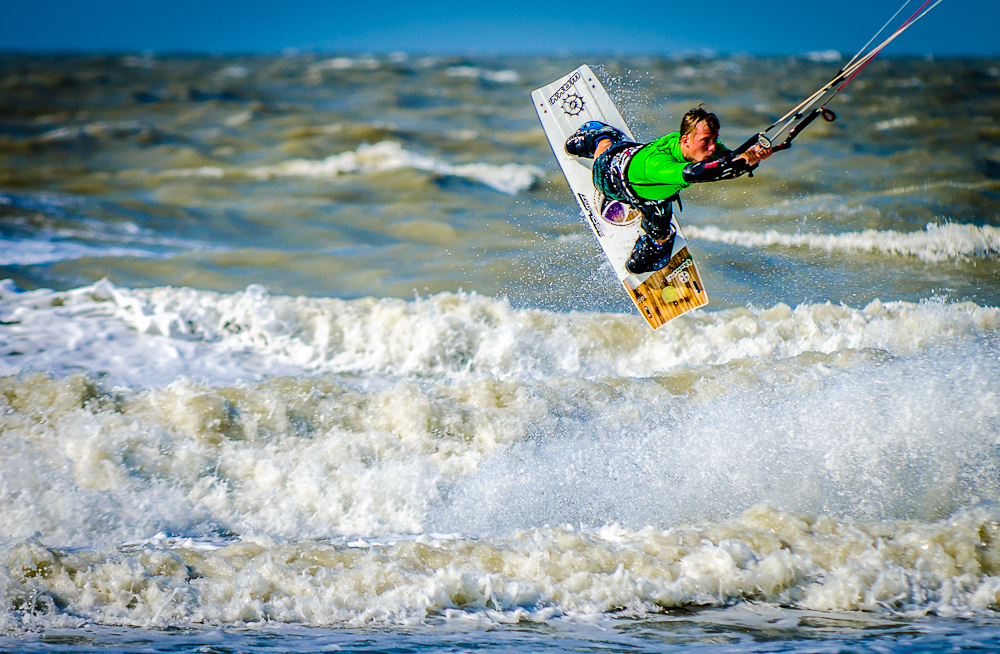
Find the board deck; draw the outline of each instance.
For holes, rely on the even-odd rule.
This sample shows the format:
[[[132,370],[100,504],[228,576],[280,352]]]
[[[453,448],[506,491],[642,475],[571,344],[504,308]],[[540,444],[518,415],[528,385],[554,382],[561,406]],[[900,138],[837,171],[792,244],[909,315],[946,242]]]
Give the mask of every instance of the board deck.
[[[602,84],[586,64],[552,83],[532,92],[533,104],[555,155],[585,218],[624,287],[640,312],[654,330],[669,320],[708,303],[708,297],[675,215],[672,221],[677,232],[670,261],[663,270],[635,276],[625,269],[625,263],[636,241],[642,233],[639,212],[629,206],[616,202],[606,202],[602,212],[597,205],[598,195],[592,181],[592,160],[572,156],[565,152],[564,143],[584,122],[597,120],[618,128],[634,140],[632,133]]]

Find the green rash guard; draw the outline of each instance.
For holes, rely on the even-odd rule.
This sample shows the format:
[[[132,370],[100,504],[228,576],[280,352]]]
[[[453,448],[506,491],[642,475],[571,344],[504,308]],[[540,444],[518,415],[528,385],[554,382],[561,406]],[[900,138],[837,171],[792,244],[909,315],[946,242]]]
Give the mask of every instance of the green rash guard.
[[[683,179],[682,171],[690,163],[683,156],[679,142],[680,132],[675,132],[666,135],[644,146],[634,154],[629,163],[627,173],[629,183],[632,189],[639,197],[655,201],[667,198],[692,185]],[[721,157],[730,151],[724,144],[718,141],[712,158]]]

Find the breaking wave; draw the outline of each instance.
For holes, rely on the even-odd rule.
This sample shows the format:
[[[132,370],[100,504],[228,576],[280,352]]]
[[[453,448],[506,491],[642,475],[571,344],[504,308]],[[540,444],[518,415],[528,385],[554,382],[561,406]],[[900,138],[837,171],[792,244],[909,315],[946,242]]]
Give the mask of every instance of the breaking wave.
[[[886,614],[965,616],[1000,608],[1000,543],[996,512],[972,509],[933,523],[870,523],[780,512],[760,505],[731,520],[714,524],[634,530],[615,525],[593,528],[567,526],[530,529],[490,541],[445,534],[351,542],[336,539],[296,543],[250,534],[232,542],[208,543],[159,536],[111,551],[57,549],[34,538],[13,540],[0,548],[6,605],[0,617],[3,628],[51,623],[62,626],[83,626],[90,621],[139,627],[267,621],[313,625],[418,624],[433,615],[462,618],[473,624],[532,622],[613,612],[635,617],[679,607],[722,607],[737,601],[758,602],[757,611],[782,616],[777,605],[817,611],[867,611]]]
[[[636,315],[624,314],[557,313],[543,310],[514,308],[508,302],[471,293],[442,293],[411,301],[366,298],[358,300],[273,296],[257,284],[233,295],[183,288],[125,289],[105,281],[67,292],[40,291],[22,292],[9,280],[0,289],[4,320],[18,323],[7,328],[7,343],[25,340],[17,359],[6,358],[6,370],[76,365],[73,354],[53,345],[71,339],[76,353],[98,348],[123,348],[142,335],[146,347],[166,347],[163,362],[151,353],[126,366],[108,368],[110,359],[100,356],[105,372],[139,384],[143,378],[170,380],[188,364],[199,370],[197,359],[212,356],[220,369],[255,377],[264,371],[389,374],[406,376],[488,374],[502,378],[514,375],[539,378],[554,375],[649,377],[687,366],[717,365],[744,358],[785,359],[812,352],[827,354],[848,350],[878,349],[896,355],[917,353],[940,344],[984,338],[1000,328],[1000,309],[926,299],[918,303],[873,301],[862,309],[828,303],[698,312],[651,332]]]
[[[1000,254],[1000,227],[952,224],[939,225],[928,223],[924,232],[901,232],[890,230],[868,230],[838,234],[788,234],[775,231],[759,232],[736,230],[727,230],[714,226],[699,227],[693,226],[685,228],[685,234],[693,238],[753,248],[774,246],[817,249],[828,251],[856,251],[909,256],[914,256],[928,262],[939,262],[948,260],[968,258],[997,258]]]
[[[277,177],[298,177],[320,179],[330,179],[346,174],[369,174],[406,168],[471,179],[503,193],[513,195],[528,189],[545,174],[540,167],[531,165],[510,163],[502,165],[479,163],[453,165],[429,156],[418,154],[405,149],[396,141],[383,141],[373,145],[363,144],[356,150],[340,153],[321,160],[296,159],[269,166],[261,166],[244,171],[210,166],[198,168],[163,171],[166,176],[185,177],[189,176],[221,178],[232,174],[248,174],[259,179],[269,179]]]
[[[22,291],[8,281],[0,285],[2,373],[0,380],[0,520],[9,539],[0,546],[1,624],[12,628],[79,621],[151,626],[271,620],[309,624],[413,623],[444,614],[492,623],[622,611],[639,613],[750,600],[806,610],[861,610],[901,614],[971,615],[1000,604],[1000,515],[988,500],[1000,494],[998,309],[971,304],[874,302],[863,308],[821,304],[695,312],[652,332],[634,315],[544,312],[473,294],[443,293],[407,302],[393,299],[342,300],[273,296],[257,285],[231,295],[184,288],[125,289],[105,281],[70,291]]]

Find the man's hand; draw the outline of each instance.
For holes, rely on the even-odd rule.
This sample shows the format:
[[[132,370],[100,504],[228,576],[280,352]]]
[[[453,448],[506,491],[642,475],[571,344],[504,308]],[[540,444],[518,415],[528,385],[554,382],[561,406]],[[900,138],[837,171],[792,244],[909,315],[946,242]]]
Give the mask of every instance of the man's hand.
[[[752,166],[756,165],[770,157],[773,153],[772,148],[764,148],[759,145],[755,145],[742,154],[734,158],[734,160],[744,160],[748,166]]]

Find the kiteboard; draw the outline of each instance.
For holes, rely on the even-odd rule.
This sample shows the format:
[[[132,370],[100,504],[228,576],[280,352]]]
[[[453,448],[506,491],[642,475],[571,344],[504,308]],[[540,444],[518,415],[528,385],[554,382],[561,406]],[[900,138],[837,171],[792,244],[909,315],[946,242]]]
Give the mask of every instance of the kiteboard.
[[[555,155],[586,221],[623,286],[639,311],[653,330],[672,319],[709,303],[709,299],[675,215],[672,219],[676,234],[669,262],[662,270],[636,275],[626,271],[625,264],[637,239],[642,235],[640,212],[629,205],[606,198],[595,189],[592,179],[593,160],[572,156],[565,151],[565,141],[584,123],[596,120],[616,127],[635,140],[627,124],[602,84],[586,64],[546,86],[531,92],[533,104]]]

